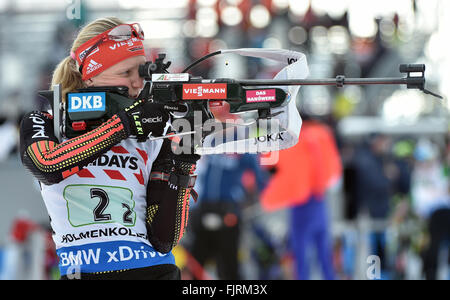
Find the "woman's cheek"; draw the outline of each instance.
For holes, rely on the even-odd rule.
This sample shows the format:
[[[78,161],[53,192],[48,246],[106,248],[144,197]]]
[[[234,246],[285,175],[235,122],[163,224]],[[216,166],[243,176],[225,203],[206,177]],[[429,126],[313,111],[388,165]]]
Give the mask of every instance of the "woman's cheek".
[[[118,86],[128,86],[126,87],[131,88],[131,85],[129,80],[125,79],[119,79],[112,81],[115,82],[111,85]]]

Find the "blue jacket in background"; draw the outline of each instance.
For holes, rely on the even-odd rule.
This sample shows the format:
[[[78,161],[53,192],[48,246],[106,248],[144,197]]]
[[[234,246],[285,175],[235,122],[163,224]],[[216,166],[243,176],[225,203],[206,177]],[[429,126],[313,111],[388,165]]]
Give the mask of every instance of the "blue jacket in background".
[[[358,202],[359,209],[367,208],[369,213],[372,218],[387,218],[389,211],[389,206],[393,184],[385,175],[383,157],[374,154],[368,145],[365,145],[356,150],[353,160],[353,164],[355,169],[355,182],[354,186],[355,190],[355,195]]]
[[[255,154],[218,154],[214,155],[206,155],[202,157],[197,166],[198,179],[195,187],[199,195],[199,202],[214,202],[218,201],[239,202],[245,197],[245,191],[242,182],[242,177],[245,172],[249,170],[254,173],[258,190],[261,191],[265,186],[268,180],[268,174],[259,164],[259,157]]]

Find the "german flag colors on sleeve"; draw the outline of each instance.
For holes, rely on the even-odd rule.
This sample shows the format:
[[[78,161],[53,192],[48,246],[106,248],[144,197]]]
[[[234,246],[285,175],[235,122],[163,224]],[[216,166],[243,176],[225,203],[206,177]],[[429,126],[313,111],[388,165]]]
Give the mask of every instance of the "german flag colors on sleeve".
[[[121,141],[129,136],[129,126],[119,116],[115,115],[97,128],[80,136],[59,143],[53,132],[53,126],[52,117],[46,113],[36,112],[32,112],[24,116],[20,129],[20,152],[22,161],[24,165],[38,180],[47,185],[58,183],[69,176],[75,174],[85,166],[110,149]]]

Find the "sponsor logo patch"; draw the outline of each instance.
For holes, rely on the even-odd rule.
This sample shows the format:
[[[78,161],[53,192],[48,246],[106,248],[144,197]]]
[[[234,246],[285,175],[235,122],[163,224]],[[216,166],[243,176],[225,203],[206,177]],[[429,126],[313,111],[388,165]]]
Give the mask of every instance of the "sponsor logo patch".
[[[68,93],[68,111],[71,112],[98,111],[106,111],[106,92],[92,92],[90,93]]]
[[[143,47],[139,46],[135,46],[137,47],[132,47],[127,49],[128,51],[133,52],[143,50]]]
[[[276,96],[275,89],[270,89],[266,90],[250,90],[246,91],[246,102],[248,103],[263,102],[272,102],[276,101]]]
[[[97,62],[92,59],[91,59],[86,69],[86,74],[89,74],[98,69],[102,67],[103,66],[102,64]]]
[[[227,84],[221,83],[219,84],[183,84],[183,92],[182,99],[188,100],[203,99],[227,99]]]
[[[79,56],[80,61],[81,61],[85,58],[86,54],[89,50],[91,48],[89,48],[85,50],[80,53]],[[87,57],[88,57],[99,51],[99,49],[97,46],[95,49],[91,51]]]
[[[161,82],[170,81],[170,82],[185,81],[183,82],[189,81],[189,74],[187,73],[181,73],[167,74],[163,74],[155,73],[157,74],[152,74],[152,81],[157,82]]]
[[[142,123],[159,123],[163,121],[162,116],[158,116],[160,117],[146,118],[142,118]]]
[[[131,47],[134,46],[134,42],[136,42],[141,41],[138,38],[134,37],[126,41],[123,41],[115,43],[111,46],[108,47],[112,50],[120,49],[118,48],[125,46]]]

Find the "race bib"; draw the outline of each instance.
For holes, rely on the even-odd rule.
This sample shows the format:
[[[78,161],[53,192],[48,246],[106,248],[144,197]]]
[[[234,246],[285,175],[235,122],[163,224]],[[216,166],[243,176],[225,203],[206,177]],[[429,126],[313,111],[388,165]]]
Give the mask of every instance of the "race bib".
[[[82,184],[78,185],[69,185],[64,189],[63,196],[67,203],[68,220],[73,227],[78,227],[90,225],[98,223],[118,223],[128,227],[134,227],[136,222],[135,202],[133,199],[133,194],[131,190],[126,188],[109,186],[95,185],[87,185]]]

